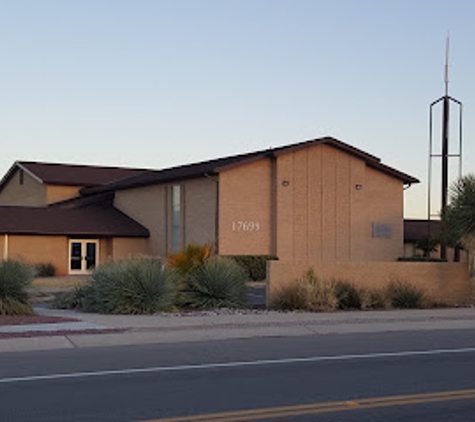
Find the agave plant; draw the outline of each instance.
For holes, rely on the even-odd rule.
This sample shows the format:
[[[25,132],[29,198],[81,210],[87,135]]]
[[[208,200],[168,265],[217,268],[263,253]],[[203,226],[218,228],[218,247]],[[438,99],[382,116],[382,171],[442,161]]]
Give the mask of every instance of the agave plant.
[[[26,315],[34,313],[28,301],[27,288],[32,283],[34,271],[32,267],[24,263],[13,260],[0,261],[0,315]]]
[[[230,308],[241,308],[247,306],[247,287],[246,282],[248,277],[246,271],[232,259],[216,258],[207,261],[202,265],[190,272],[185,290],[183,294],[184,298],[184,304],[191,307],[204,309],[225,307]]]

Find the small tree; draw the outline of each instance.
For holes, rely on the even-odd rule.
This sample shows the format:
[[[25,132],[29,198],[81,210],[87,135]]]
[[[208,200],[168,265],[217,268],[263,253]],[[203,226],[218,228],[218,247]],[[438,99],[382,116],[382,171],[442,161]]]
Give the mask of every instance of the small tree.
[[[475,174],[470,174],[461,178],[452,185],[450,193],[450,204],[442,212],[442,229],[443,235],[450,239],[452,243],[461,245],[469,252],[470,260],[470,272],[472,276],[475,272],[473,262],[475,250]]]
[[[422,250],[425,257],[429,258],[431,253],[436,251],[438,246],[441,242],[437,239],[432,237],[426,236],[417,241],[416,246],[416,248]]]

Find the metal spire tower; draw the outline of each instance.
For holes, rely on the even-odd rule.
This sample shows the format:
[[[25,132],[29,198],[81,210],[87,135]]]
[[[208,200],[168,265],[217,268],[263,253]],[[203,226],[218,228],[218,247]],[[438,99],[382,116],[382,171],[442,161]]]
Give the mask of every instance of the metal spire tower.
[[[428,186],[428,233],[430,239],[430,222],[433,217],[441,215],[439,213],[433,214],[431,210],[432,174],[433,160],[437,158],[441,160],[441,204],[440,213],[444,210],[448,204],[449,168],[449,158],[458,158],[458,175],[461,176],[462,144],[462,103],[458,100],[449,96],[449,58],[450,40],[447,36],[446,43],[445,72],[444,82],[445,84],[445,95],[430,104],[429,130],[430,146]],[[458,131],[459,139],[458,152],[454,153],[450,153],[449,145],[450,129],[450,106],[452,102],[458,108],[459,124]],[[438,103],[442,103],[442,136],[441,153],[434,153],[433,142],[433,116],[434,108]],[[447,259],[447,246],[442,242],[440,249],[440,259]]]

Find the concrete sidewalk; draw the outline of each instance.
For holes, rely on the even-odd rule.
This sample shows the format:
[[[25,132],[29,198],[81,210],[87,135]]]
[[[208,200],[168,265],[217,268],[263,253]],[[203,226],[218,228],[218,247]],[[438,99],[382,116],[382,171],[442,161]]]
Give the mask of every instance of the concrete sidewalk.
[[[475,308],[436,309],[424,310],[356,311],[325,313],[284,313],[269,311],[246,311],[239,313],[228,311],[197,313],[188,315],[162,314],[149,316],[88,314],[71,311],[38,308],[36,312],[45,315],[74,317],[80,321],[57,324],[43,324],[0,327],[0,331],[30,333],[31,337],[7,338],[0,339],[0,352],[110,346],[155,343],[187,342],[208,340],[278,336],[294,336],[357,333],[448,329],[475,329]],[[48,331],[49,336],[36,336],[30,332]],[[76,330],[90,330],[86,333],[77,333]],[[118,330],[114,332],[101,332],[104,330]]]

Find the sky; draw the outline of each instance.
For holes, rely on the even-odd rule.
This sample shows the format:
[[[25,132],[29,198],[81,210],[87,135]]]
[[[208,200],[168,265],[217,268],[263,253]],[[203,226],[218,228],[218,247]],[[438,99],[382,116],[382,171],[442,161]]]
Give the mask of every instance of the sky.
[[[445,40],[450,33],[450,95],[463,102],[463,174],[475,172],[475,47],[475,1],[469,0],[79,0],[0,0],[0,176],[17,160],[151,168],[158,169],[289,144],[329,135],[381,158],[382,162],[420,179],[421,183],[410,187],[405,193],[405,217],[424,219],[427,215],[429,136],[429,104],[444,94]],[[458,114],[452,109],[451,153],[458,154]],[[434,154],[440,151],[440,109],[434,109]],[[432,192],[432,211],[437,212],[438,188]],[[451,178],[457,177],[457,160],[451,158]],[[439,160],[434,158],[433,175],[439,175]]]

